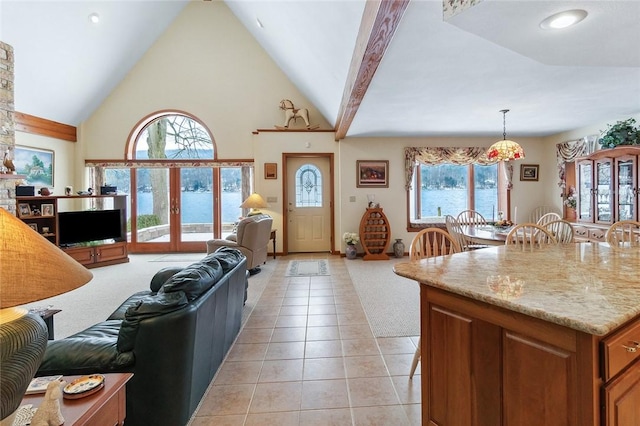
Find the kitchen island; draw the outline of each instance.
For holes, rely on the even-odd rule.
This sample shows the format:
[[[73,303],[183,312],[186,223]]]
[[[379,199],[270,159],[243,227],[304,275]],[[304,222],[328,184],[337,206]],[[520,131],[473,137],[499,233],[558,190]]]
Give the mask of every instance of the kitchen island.
[[[420,282],[421,314],[422,423],[428,425],[536,425],[640,425],[640,250],[614,250],[604,243],[553,245],[536,251],[523,251],[515,246],[499,246],[441,257],[395,264],[395,274]]]

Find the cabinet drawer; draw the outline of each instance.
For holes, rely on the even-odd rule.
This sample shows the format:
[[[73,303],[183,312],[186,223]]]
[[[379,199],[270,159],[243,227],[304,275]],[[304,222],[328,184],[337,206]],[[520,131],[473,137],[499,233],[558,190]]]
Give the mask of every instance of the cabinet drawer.
[[[606,234],[606,230],[602,229],[590,229],[589,232],[589,238],[591,241],[598,242],[604,242],[605,240]]]
[[[603,340],[604,370],[604,378],[605,382],[613,377],[637,359],[640,359],[640,319],[637,319],[630,324],[607,338]]]
[[[588,239],[589,237],[589,229],[583,226],[573,226],[574,233],[574,237],[577,238],[584,239]]]

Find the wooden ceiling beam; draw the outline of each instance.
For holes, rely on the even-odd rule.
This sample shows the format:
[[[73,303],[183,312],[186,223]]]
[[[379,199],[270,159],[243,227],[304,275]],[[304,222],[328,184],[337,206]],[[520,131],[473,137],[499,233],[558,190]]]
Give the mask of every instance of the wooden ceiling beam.
[[[366,3],[344,91],[335,127],[336,141],[344,139],[358,110],[363,98],[388,47],[408,5],[409,0],[374,0]]]

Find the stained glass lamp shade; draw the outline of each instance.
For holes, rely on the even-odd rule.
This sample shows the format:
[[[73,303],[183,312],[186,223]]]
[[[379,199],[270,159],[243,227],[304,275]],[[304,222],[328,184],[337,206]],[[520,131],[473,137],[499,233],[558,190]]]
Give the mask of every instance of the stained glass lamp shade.
[[[525,154],[522,148],[517,142],[506,139],[506,113],[510,110],[500,110],[503,114],[503,139],[494,143],[487,151],[487,157],[492,160],[503,161],[516,160],[525,158]]]

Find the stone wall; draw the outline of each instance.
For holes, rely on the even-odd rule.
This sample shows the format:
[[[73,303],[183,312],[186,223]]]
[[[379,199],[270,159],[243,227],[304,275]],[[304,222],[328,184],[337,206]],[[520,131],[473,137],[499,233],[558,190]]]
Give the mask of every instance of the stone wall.
[[[0,41],[0,161],[4,159],[6,153],[13,151],[15,144],[14,107],[14,55],[12,46]],[[15,186],[16,180],[12,179],[10,175],[0,174],[0,208],[3,208],[15,214]],[[0,167],[5,168],[0,163]]]

